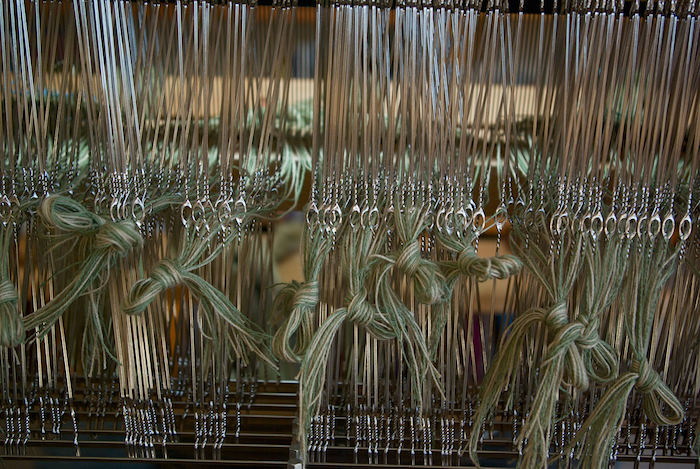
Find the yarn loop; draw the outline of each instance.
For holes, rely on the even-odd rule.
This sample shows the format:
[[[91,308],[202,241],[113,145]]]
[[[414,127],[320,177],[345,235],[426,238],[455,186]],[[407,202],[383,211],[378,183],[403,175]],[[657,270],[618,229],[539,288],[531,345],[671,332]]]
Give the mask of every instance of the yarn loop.
[[[367,291],[363,286],[357,293],[352,296],[347,307],[347,314],[346,319],[352,322],[366,327],[373,323],[375,317],[376,307],[367,300]]]
[[[417,239],[413,239],[405,244],[399,252],[391,254],[387,256],[375,255],[376,258],[384,259],[384,261],[393,266],[405,275],[413,280],[415,287],[415,296],[418,301],[424,304],[429,305],[436,304],[444,300],[445,296],[446,287],[444,279],[436,263],[422,257],[420,244]]]
[[[508,255],[489,258],[479,258],[474,247],[470,245],[460,251],[456,263],[457,271],[469,277],[475,277],[480,283],[492,279],[505,279],[518,273],[522,267],[522,263],[514,256]]]
[[[317,280],[310,280],[305,282],[294,281],[280,290],[275,303],[275,310],[286,312],[285,320],[274,336],[272,342],[273,353],[278,357],[293,363],[301,361],[313,333],[313,327],[311,313],[319,301],[319,284]],[[292,347],[291,342],[293,335],[297,333],[296,346]]]
[[[400,254],[396,257],[395,264],[396,268],[402,272],[407,276],[415,278],[421,268],[424,269],[428,267],[423,260],[420,254],[421,249],[418,240],[413,240],[405,245]]]
[[[642,360],[632,359],[629,371],[639,375],[635,383],[635,387],[641,394],[648,394],[657,390],[663,383],[659,376],[646,360]]]
[[[300,308],[313,308],[319,301],[319,285],[317,280],[310,280],[312,281],[302,282],[293,281],[288,293],[293,293],[291,297],[291,306],[293,309]],[[280,293],[283,294],[284,290]]]
[[[127,254],[131,249],[139,247],[142,243],[142,239],[138,231],[136,224],[131,220],[123,220],[115,222],[107,221],[96,229],[94,241],[94,249],[111,249],[115,252],[123,256]]]
[[[24,336],[24,330],[21,318],[17,311],[18,301],[19,297],[13,283],[8,279],[3,279],[0,283],[0,346],[5,347],[14,347],[22,343]]]
[[[99,278],[107,272],[118,256],[124,257],[129,251],[142,245],[143,241],[137,226],[132,220],[111,221],[103,218],[89,211],[78,202],[68,197],[57,195],[52,195],[43,200],[39,207],[38,212],[44,225],[51,230],[47,237],[55,241],[51,249],[56,249],[65,243],[76,241],[78,248],[77,254],[80,264],[71,282],[40,309],[22,319],[25,330],[39,328],[36,334],[37,338],[42,338],[74,301],[89,292],[95,296],[104,286],[104,282],[98,282]],[[104,330],[86,329],[86,334],[104,335]],[[101,343],[106,347],[103,342],[94,337],[92,343]],[[110,354],[109,350],[104,351]]]
[[[19,297],[16,291],[14,284],[8,279],[3,279],[5,280],[0,281],[0,306],[3,306],[7,304],[10,306],[16,306]]]
[[[151,274],[152,281],[160,283],[162,289],[168,289],[176,287],[184,281],[182,275],[183,273],[182,268],[174,261],[165,257],[159,261],[155,266]]]

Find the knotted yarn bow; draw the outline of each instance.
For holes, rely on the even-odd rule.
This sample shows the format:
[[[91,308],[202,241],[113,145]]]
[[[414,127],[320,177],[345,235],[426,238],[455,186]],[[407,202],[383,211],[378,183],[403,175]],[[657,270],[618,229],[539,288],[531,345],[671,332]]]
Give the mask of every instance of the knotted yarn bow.
[[[241,359],[244,365],[248,365],[248,352],[252,351],[272,367],[277,367],[264,351],[268,337],[260,328],[238,310],[226,295],[192,271],[200,267],[200,264],[182,262],[189,257],[181,252],[181,256],[175,260],[164,258],[157,263],[148,277],[135,282],[122,304],[122,309],[126,314],[135,315],[142,314],[151,302],[163,292],[183,284],[199,301],[200,310],[208,325],[213,325],[216,315],[231,327],[232,332],[226,334],[226,345],[230,345],[235,355]],[[222,345],[217,328],[213,327],[209,335],[217,348]]]
[[[516,255],[507,255],[485,258],[479,257],[473,244],[476,238],[476,231],[467,232],[460,236],[452,235],[438,231],[436,237],[439,244],[451,257],[439,263],[446,280],[447,303],[454,292],[455,286],[458,280],[463,277],[472,278],[480,282],[484,282],[490,279],[505,279],[519,273],[523,265]],[[445,308],[435,317],[431,339],[431,353],[435,354],[448,319],[449,308]]]
[[[5,347],[14,347],[21,344],[24,338],[24,329],[21,318],[17,310],[18,304],[18,295],[14,285],[9,279],[5,278],[0,281],[0,346]]]
[[[0,227],[0,238],[1,260],[0,267],[0,347],[14,347],[20,345],[24,339],[24,329],[21,317],[18,310],[18,303],[19,297],[14,284],[10,279],[7,260],[9,256],[11,233],[8,227]]]
[[[326,258],[333,244],[331,238],[319,232],[313,234],[308,228],[304,234],[302,250],[304,261],[302,268],[304,274],[305,282],[294,281],[284,286],[279,292],[275,300],[274,308],[277,313],[277,319],[271,322],[282,322],[272,340],[272,350],[274,355],[289,362],[298,363],[302,361],[314,333],[313,316],[316,307],[319,302],[319,276]],[[296,333],[296,343],[293,347],[291,342]]]
[[[570,321],[567,304],[567,299],[581,269],[582,236],[575,234],[574,240],[560,239],[560,245],[568,244],[559,257],[553,253],[548,257],[544,255],[546,251],[521,232],[518,223],[513,223],[512,247],[531,273],[538,278],[552,301],[548,309],[536,307],[526,311],[511,324],[502,344],[488,370],[480,391],[480,404],[475,414],[474,428],[479,428],[492,412],[499,400],[501,392],[507,386],[512,390],[511,382],[519,362],[523,344],[531,326],[542,322],[547,328],[548,334],[551,338],[545,358],[540,367],[540,377],[532,406],[518,437],[518,444],[522,449],[521,467],[542,468],[547,465],[554,411],[560,385],[566,371],[573,386],[586,390],[589,384],[586,366],[579,348],[605,348],[597,336],[596,322],[585,319]],[[478,466],[477,447],[481,432],[475,431],[471,435],[468,446],[470,456]],[[540,240],[542,246],[548,248],[553,244],[542,234]],[[527,246],[528,253],[521,245]]]
[[[319,301],[319,280],[311,280],[306,282],[294,281],[281,289],[275,301],[275,310],[280,312],[285,318],[272,340],[272,350],[276,356],[289,362],[297,363],[302,360],[314,331],[313,320],[313,311]],[[296,346],[292,347],[291,340],[296,332]]]
[[[377,285],[386,289],[385,274],[391,267],[384,267],[377,276],[377,267],[382,265],[380,258],[371,254],[386,242],[381,234],[377,237],[369,230],[349,230],[342,240],[344,273],[349,286],[349,294],[346,298],[344,307],[335,310],[321,325],[313,336],[306,354],[303,358],[299,375],[300,422],[298,438],[304,455],[306,448],[306,435],[313,416],[317,411],[325,382],[328,359],[331,349],[341,325],[346,321],[365,327],[369,334],[379,340],[387,340],[396,338],[403,343],[404,357],[409,365],[414,394],[420,403],[422,385],[427,374],[431,375],[433,382],[440,386],[438,374],[430,361],[425,341],[413,317],[397,297],[392,297],[390,306],[379,300],[394,292],[377,290],[373,301],[369,293]]]
[[[433,305],[444,301],[446,296],[446,289],[445,279],[441,272],[437,263],[423,257],[420,238],[427,226],[426,217],[427,212],[421,211],[416,208],[411,208],[396,213],[395,217],[397,237],[402,246],[396,251],[386,255],[374,254],[373,257],[383,260],[387,265],[394,268],[413,281],[415,298],[421,303],[427,305]]]
[[[402,244],[396,251],[389,254],[372,254],[368,256],[372,266],[372,276],[375,287],[375,303],[378,309],[391,323],[399,339],[408,345],[403,348],[404,357],[410,369],[409,376],[413,398],[421,412],[423,411],[423,396],[427,394],[426,389],[434,384],[437,391],[444,397],[444,391],[440,376],[432,362],[432,356],[426,339],[417,322],[415,315],[404,303],[394,287],[391,274],[397,271],[413,282],[413,293],[417,301],[425,305],[443,305],[446,295],[446,283],[437,263],[423,257],[419,239],[427,228],[426,216],[427,212],[414,207],[397,212],[394,217],[397,242]]]
[[[461,237],[451,236],[438,232],[437,238],[441,246],[457,257],[440,262],[449,286],[453,285],[460,276],[464,276],[475,279],[481,283],[491,279],[505,279],[520,272],[523,264],[517,256],[507,255],[484,258],[478,256],[476,250],[472,244],[475,238],[475,234],[465,235]]]
[[[623,288],[624,312],[624,324],[632,355],[628,370],[612,382],[582,425],[581,429],[565,450],[570,452],[578,443],[587,442],[582,455],[582,467],[602,469],[608,466],[615,439],[623,420],[629,395],[635,388],[642,396],[642,406],[648,418],[657,425],[676,425],[684,419],[684,410],[679,400],[649,363],[646,357],[651,337],[653,322],[662,289],[674,271],[673,267],[680,247],[670,248],[662,237],[654,240],[640,240],[642,255],[631,259],[637,263],[629,269],[637,275],[628,274]]]
[[[92,296],[97,296],[106,282],[99,279],[109,272],[111,266],[117,258],[124,256],[132,250],[142,246],[143,241],[135,222],[131,220],[114,221],[105,219],[85,209],[79,202],[65,196],[53,195],[43,200],[39,206],[38,213],[43,223],[52,232],[47,236],[54,242],[50,250],[55,250],[63,246],[72,244],[76,249],[79,262],[75,275],[66,287],[41,308],[23,318],[24,330],[31,330],[37,328],[36,338],[41,339],[47,334],[65,311],[79,298],[89,292]],[[83,340],[93,344],[99,343],[105,352],[112,356],[104,340],[104,326],[100,311],[88,306],[87,324],[86,330],[95,337],[84,336]]]

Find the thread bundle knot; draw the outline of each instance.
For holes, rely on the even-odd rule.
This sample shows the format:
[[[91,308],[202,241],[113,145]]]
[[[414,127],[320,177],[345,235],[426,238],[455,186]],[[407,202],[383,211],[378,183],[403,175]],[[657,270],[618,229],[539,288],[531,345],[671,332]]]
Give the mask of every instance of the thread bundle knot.
[[[16,290],[14,285],[11,281],[7,279],[3,279],[0,283],[0,305],[16,306],[19,297]]]
[[[141,246],[143,241],[136,225],[132,220],[121,220],[116,222],[108,221],[97,228],[94,239],[94,249],[111,249],[123,256],[127,254],[130,250]]]
[[[420,242],[415,239],[404,245],[401,251],[396,255],[390,257],[394,264],[395,268],[413,280],[415,284],[415,295],[418,301],[424,304],[429,305],[435,304],[443,300],[445,292],[444,280],[435,263],[422,257]]]
[[[13,283],[8,279],[3,279],[0,283],[0,346],[5,347],[14,347],[22,343],[24,336],[24,330],[21,318],[17,311],[17,306],[19,297]]]
[[[122,309],[126,314],[133,315],[138,315],[143,313],[148,306],[161,292],[179,285],[183,282],[183,271],[181,266],[177,262],[167,258],[163,258],[155,266],[149,277],[144,279],[138,280],[132,287],[122,305]]]
[[[176,262],[167,258],[163,258],[155,266],[150,276],[154,282],[158,282],[163,290],[165,290],[176,287],[183,282],[182,269]]]
[[[291,297],[291,309],[308,308],[314,308],[319,301],[319,285],[317,280],[313,280],[311,281],[303,282],[293,281],[291,286],[289,286],[287,294]]]
[[[367,300],[367,291],[363,286],[357,293],[352,296],[347,307],[347,320],[366,327],[373,323],[375,317],[376,307]]]
[[[544,363],[555,360],[562,355],[566,355],[565,366],[573,385],[579,389],[586,390],[590,386],[589,377],[605,383],[616,376],[617,360],[616,355],[612,347],[601,339],[598,332],[599,321],[597,317],[591,320],[586,315],[580,315],[574,322],[569,322],[565,302],[559,302],[544,313],[544,323],[554,336]]]

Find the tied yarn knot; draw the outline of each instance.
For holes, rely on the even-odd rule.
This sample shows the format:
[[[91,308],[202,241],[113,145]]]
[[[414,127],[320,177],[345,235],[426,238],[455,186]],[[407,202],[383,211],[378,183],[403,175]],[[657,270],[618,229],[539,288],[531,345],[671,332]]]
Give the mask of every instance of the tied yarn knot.
[[[260,347],[266,348],[265,341],[269,338],[260,328],[238,310],[231,302],[227,296],[199,276],[190,272],[195,267],[185,268],[179,259],[175,260],[165,258],[160,260],[155,266],[149,277],[135,282],[122,304],[122,309],[126,314],[135,315],[142,314],[147,308],[150,303],[164,291],[182,284],[187,287],[199,301],[201,315],[199,317],[201,328],[208,324],[211,328],[211,335],[205,335],[211,337],[217,349],[220,345],[220,333],[214,325],[216,314],[233,329],[225,331],[226,344],[231,346],[235,355],[241,358],[244,365],[248,365],[248,352],[252,351],[272,367],[276,367]],[[206,321],[200,319],[205,317]]]
[[[654,370],[646,359],[639,360],[633,357],[629,370],[630,373],[637,375],[634,387],[643,395],[643,407],[648,417],[655,423],[659,425],[674,425],[678,424],[683,420],[684,414],[684,410],[679,400],[666,384],[663,381],[658,373]],[[665,404],[668,410],[668,414],[664,414],[661,404]]]
[[[482,282],[492,279],[504,279],[517,274],[521,271],[523,263],[517,256],[507,255],[485,258],[479,257],[475,248],[472,244],[477,234],[472,234],[459,238],[438,233],[437,237],[440,243],[446,250],[456,254],[456,259],[450,259],[441,262],[449,285],[453,285],[461,274]]]
[[[579,348],[583,350],[590,350],[602,344],[607,344],[600,338],[599,333],[600,321],[598,317],[597,317],[592,320],[586,320],[582,317],[577,320],[583,327],[583,330],[579,333],[579,337],[576,339],[576,343]]]
[[[436,263],[422,256],[420,238],[424,230],[428,227],[426,219],[427,212],[413,208],[395,214],[397,241],[403,244],[397,252],[386,255],[374,254],[371,259],[382,260],[388,268],[392,266],[412,280],[414,285],[414,295],[418,302],[427,305],[432,305],[444,301],[446,289],[445,280]],[[383,270],[387,270],[379,266]]]
[[[552,431],[555,419],[554,411],[562,383],[567,383],[578,389],[585,390],[589,388],[591,378],[608,381],[616,377],[617,358],[611,346],[600,339],[597,332],[599,324],[597,317],[602,308],[590,307],[579,314],[570,322],[567,307],[567,299],[575,284],[582,266],[581,258],[583,239],[580,235],[572,240],[573,247],[557,257],[551,250],[552,240],[540,235],[537,243],[525,235],[517,223],[512,226],[511,245],[518,256],[527,266],[531,274],[539,280],[553,302],[549,309],[532,308],[516,319],[509,328],[510,333],[505,339],[486,375],[480,393],[482,403],[475,414],[475,428],[479,428],[495,407],[500,397],[500,392],[512,382],[525,339],[531,326],[542,323],[546,326],[550,340],[545,358],[540,367],[540,375],[529,414],[523,423],[516,442],[522,453],[520,467],[547,467]],[[470,456],[477,462],[476,450],[479,440],[480,432],[473,432],[468,444]],[[511,389],[507,402],[511,402],[513,390]],[[520,243],[528,247],[530,253],[526,252]]]
[[[543,365],[565,356],[564,369],[568,374],[572,385],[581,390],[587,390],[590,385],[590,377],[605,382],[614,378],[617,366],[617,359],[614,351],[611,346],[601,339],[598,333],[599,321],[597,317],[591,320],[586,315],[580,315],[572,322],[568,321],[567,307],[566,302],[562,301],[549,308],[544,314],[544,323],[554,336]]]
[[[293,280],[292,287],[288,290],[294,294],[291,297],[291,305],[293,309],[302,308],[313,308],[319,301],[319,285],[317,280],[312,280],[307,282],[303,282],[301,283]]]
[[[143,313],[151,302],[163,291],[173,288],[183,283],[183,277],[184,273],[181,266],[177,262],[167,258],[163,258],[156,264],[148,278],[138,280],[132,287],[122,305],[123,312],[130,315],[139,315]]]
[[[176,287],[183,282],[182,269],[176,262],[167,258],[163,258],[155,266],[151,274],[152,281],[160,283],[163,289],[168,289]]]
[[[303,271],[305,282],[300,283],[296,281],[286,285],[282,288],[275,299],[274,308],[278,316],[271,323],[282,322],[272,339],[272,352],[279,358],[292,363],[301,363],[314,333],[313,313],[320,300],[318,280],[326,258],[333,244],[332,239],[318,231],[315,235],[310,230],[306,230],[305,235],[302,239]],[[296,334],[296,341],[293,347],[291,343]]]
[[[550,307],[543,315],[543,320],[548,329],[557,335],[565,325],[566,326],[568,322],[567,305],[565,301],[561,301]]]
[[[582,466],[601,469],[607,466],[614,439],[624,418],[627,400],[629,395],[634,387],[642,396],[642,406],[649,419],[657,425],[676,425],[682,422],[684,415],[684,410],[679,400],[662,380],[659,375],[645,359],[633,358],[627,372],[619,376],[608,388],[582,425],[582,429],[563,451],[568,452],[585,439],[589,440],[587,446],[591,448],[590,453],[584,454],[584,460]],[[667,415],[662,412],[664,403],[667,409]]]
[[[367,301],[367,290],[362,286],[357,293],[351,297],[347,307],[347,314],[346,319],[352,322],[366,327],[373,323],[375,315],[376,307]]]
[[[21,344],[24,338],[24,330],[21,318],[17,311],[19,297],[13,283],[8,279],[3,279],[0,283],[0,346],[5,347],[14,347]]]
[[[475,279],[480,282],[484,282],[490,279],[505,279],[519,273],[523,265],[519,258],[513,255],[507,255],[490,258],[480,258],[473,244],[477,236],[476,232],[468,232],[461,236],[448,235],[438,230],[437,239],[444,249],[456,256],[456,261],[454,258],[442,261],[440,265],[443,270],[447,288],[447,295],[445,299],[448,303],[457,281],[462,275]],[[431,339],[432,347],[432,354],[436,355],[442,333],[447,324],[449,309],[445,308],[442,313],[436,315]]]
[[[60,292],[45,305],[23,319],[25,331],[40,327],[36,334],[37,339],[44,337],[55,323],[74,301],[88,292],[95,295],[103,288],[104,284],[96,285],[96,281],[104,272],[108,271],[117,256],[125,256],[130,250],[142,246],[143,240],[135,223],[130,220],[115,221],[108,220],[88,211],[78,202],[68,197],[57,195],[52,195],[43,200],[39,207],[38,212],[45,226],[57,232],[47,236],[55,242],[51,249],[56,249],[65,244],[73,241],[77,242],[79,262],[77,273],[65,289]],[[91,329],[92,333],[102,336],[104,332],[101,318],[91,317],[97,327]],[[100,342],[110,356],[106,344],[97,337],[92,343]]]
[[[397,268],[406,275],[410,277],[415,277],[422,266],[422,262],[423,260],[420,254],[420,245],[417,239],[405,244],[402,251],[396,258],[395,263],[396,268]]]
[[[501,256],[489,258],[479,258],[474,247],[470,245],[460,251],[456,263],[457,271],[467,276],[476,278],[480,283],[492,279],[505,279],[518,273],[522,267],[522,263],[517,257],[510,255]]]
[[[445,290],[444,285],[444,280],[435,263],[422,257],[420,242],[416,239],[413,240],[404,245],[401,251],[397,254],[389,257],[396,268],[414,281],[416,298],[420,302],[427,305],[435,304],[443,300]]]
[[[319,301],[319,284],[317,280],[311,280],[304,282],[294,281],[283,288],[279,293],[276,300],[275,309],[282,312],[289,311],[283,323],[274,336],[272,342],[273,353],[278,357],[290,362],[301,362],[303,356],[311,339],[313,332],[312,312]],[[293,348],[290,343],[292,336],[297,333],[296,344]]]
[[[657,390],[660,386],[664,385],[659,376],[646,360],[639,360],[633,358],[630,366],[629,371],[638,375],[636,380],[635,387],[641,394],[649,394]]]
[[[637,259],[638,264],[631,266],[631,271],[637,275],[627,277],[624,292],[624,324],[628,335],[632,358],[629,368],[610,384],[594,408],[583,423],[581,429],[562,452],[571,451],[577,445],[585,441],[583,457],[581,466],[602,469],[608,466],[613,445],[623,421],[629,395],[635,387],[642,396],[642,406],[648,418],[657,425],[677,425],[683,420],[684,410],[678,399],[646,360],[652,329],[652,323],[664,283],[670,278],[673,264],[679,251],[678,247],[670,250],[663,240],[657,240],[643,247],[648,250],[648,254]]]
[[[362,286],[354,292],[351,290],[345,311],[345,320],[365,327],[372,336],[379,340],[385,340],[394,338],[398,336],[399,327],[392,323],[387,316],[381,312],[377,306],[369,300],[369,294],[366,288]]]
[[[7,304],[14,306],[16,305],[19,298],[14,285],[9,279],[5,279],[0,282],[0,306]]]
[[[106,222],[97,228],[94,237],[93,249],[112,249],[116,253],[123,256],[127,254],[131,249],[139,247],[142,243],[142,239],[136,227],[135,223],[131,220],[122,220],[115,222]]]
[[[436,263],[423,257],[421,251],[421,246],[419,238],[421,233],[426,227],[424,217],[413,210],[412,214],[407,212],[404,217],[396,216],[398,239],[403,242],[403,246],[396,252],[387,255],[375,254],[370,257],[373,259],[382,260],[388,267],[392,266],[408,277],[413,281],[415,289],[415,297],[421,304],[432,305],[444,301],[446,289],[445,280]]]
[[[382,243],[384,238],[377,238],[368,230],[364,234],[353,231],[345,238],[342,252],[345,277],[348,281],[350,294],[345,298],[345,306],[337,309],[325,319],[310,339],[308,349],[303,357],[299,374],[299,441],[304,454],[306,450],[306,436],[313,414],[317,411],[326,377],[326,368],[333,343],[343,322],[348,321],[365,327],[368,333],[378,340],[397,339],[402,345],[403,358],[409,365],[413,394],[419,408],[422,408],[422,397],[424,393],[425,378],[429,375],[442,394],[439,375],[429,358],[429,353],[421,332],[413,316],[390,286],[387,274],[398,263],[419,276],[420,267],[416,268],[413,258],[406,258],[399,263],[400,255],[392,260],[374,253]],[[409,255],[421,254],[409,246]],[[370,302],[371,291],[377,303]]]

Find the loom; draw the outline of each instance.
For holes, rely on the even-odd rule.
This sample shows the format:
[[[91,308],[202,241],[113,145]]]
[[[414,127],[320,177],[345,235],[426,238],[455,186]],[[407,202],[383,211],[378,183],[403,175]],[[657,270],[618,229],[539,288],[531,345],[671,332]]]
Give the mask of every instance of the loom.
[[[283,467],[416,466],[545,467],[697,467],[699,451],[700,238],[698,234],[700,138],[700,4],[694,0],[616,1],[332,0],[316,4],[285,0],[136,2],[121,0],[9,1],[0,5],[0,390],[0,462],[7,467],[117,463]],[[292,251],[293,274],[283,271]]]

